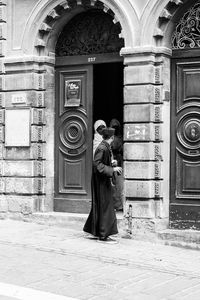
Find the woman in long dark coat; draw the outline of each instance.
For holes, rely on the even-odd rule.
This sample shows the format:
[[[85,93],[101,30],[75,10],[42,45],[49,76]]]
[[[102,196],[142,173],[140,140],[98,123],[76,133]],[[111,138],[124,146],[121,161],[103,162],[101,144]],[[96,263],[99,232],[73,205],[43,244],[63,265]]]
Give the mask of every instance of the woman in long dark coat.
[[[112,188],[111,181],[114,172],[118,172],[119,174],[123,171],[121,167],[112,167],[111,162],[111,150],[110,145],[113,140],[114,134],[114,128],[106,128],[102,130],[103,140],[97,148],[94,155],[93,167],[92,178],[92,204],[90,213],[86,222],[83,229],[86,232],[91,234],[96,237],[98,237],[100,241],[106,242],[110,242],[114,241],[108,236],[113,235],[118,233],[116,216],[114,208],[112,193]]]

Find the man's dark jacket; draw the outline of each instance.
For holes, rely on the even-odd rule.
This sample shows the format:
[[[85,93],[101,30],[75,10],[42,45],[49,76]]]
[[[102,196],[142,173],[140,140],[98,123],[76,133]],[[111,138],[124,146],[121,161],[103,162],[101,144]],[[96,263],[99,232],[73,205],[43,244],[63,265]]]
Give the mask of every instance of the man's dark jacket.
[[[90,213],[86,222],[83,229],[86,232],[90,233],[95,236],[104,238],[118,233],[116,216],[113,203],[112,190],[111,180],[113,176],[113,168],[111,165],[111,149],[109,145],[104,139],[97,148],[94,155],[93,167],[92,178],[92,185],[91,183],[92,191],[92,204]]]

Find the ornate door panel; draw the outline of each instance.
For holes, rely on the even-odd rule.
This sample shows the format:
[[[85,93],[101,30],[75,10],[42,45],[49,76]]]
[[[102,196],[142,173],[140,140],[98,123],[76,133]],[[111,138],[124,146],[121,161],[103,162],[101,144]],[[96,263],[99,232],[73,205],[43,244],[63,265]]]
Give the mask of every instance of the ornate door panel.
[[[177,59],[172,61],[172,92],[171,115],[171,184],[170,219],[170,226],[176,228],[200,228],[200,60],[196,59],[185,60]]]
[[[56,110],[55,133],[55,189],[54,210],[58,211],[77,212],[81,213],[88,212],[90,204],[91,193],[90,186],[92,155],[92,70],[92,66],[82,66],[63,67],[56,69]]]

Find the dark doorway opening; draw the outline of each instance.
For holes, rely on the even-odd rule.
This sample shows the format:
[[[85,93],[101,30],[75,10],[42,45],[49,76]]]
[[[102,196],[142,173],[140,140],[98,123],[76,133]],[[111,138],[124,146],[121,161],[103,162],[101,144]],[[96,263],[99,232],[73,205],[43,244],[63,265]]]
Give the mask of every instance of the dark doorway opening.
[[[93,123],[99,119],[103,119],[106,123],[108,127],[111,119],[116,118],[120,122],[122,129],[123,119],[123,62],[115,62],[112,63],[94,64],[93,67]]]
[[[120,123],[120,130],[117,134],[113,143],[112,147],[113,153],[113,157],[117,162],[118,166],[123,167],[123,62],[109,62],[108,63],[96,64],[93,65],[93,124],[100,119],[105,121],[108,127],[110,124],[110,120],[117,119]],[[123,187],[124,185],[123,174],[116,177],[115,180],[115,184],[113,187],[113,203],[116,210],[119,214],[123,213],[124,201]],[[94,134],[94,127],[93,132]]]

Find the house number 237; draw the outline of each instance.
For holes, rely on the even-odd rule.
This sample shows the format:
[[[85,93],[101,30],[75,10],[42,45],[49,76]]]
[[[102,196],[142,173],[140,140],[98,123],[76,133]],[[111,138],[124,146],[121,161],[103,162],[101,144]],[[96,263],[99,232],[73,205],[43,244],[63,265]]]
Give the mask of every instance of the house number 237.
[[[88,62],[95,62],[96,61],[96,57],[89,57],[88,60]]]

